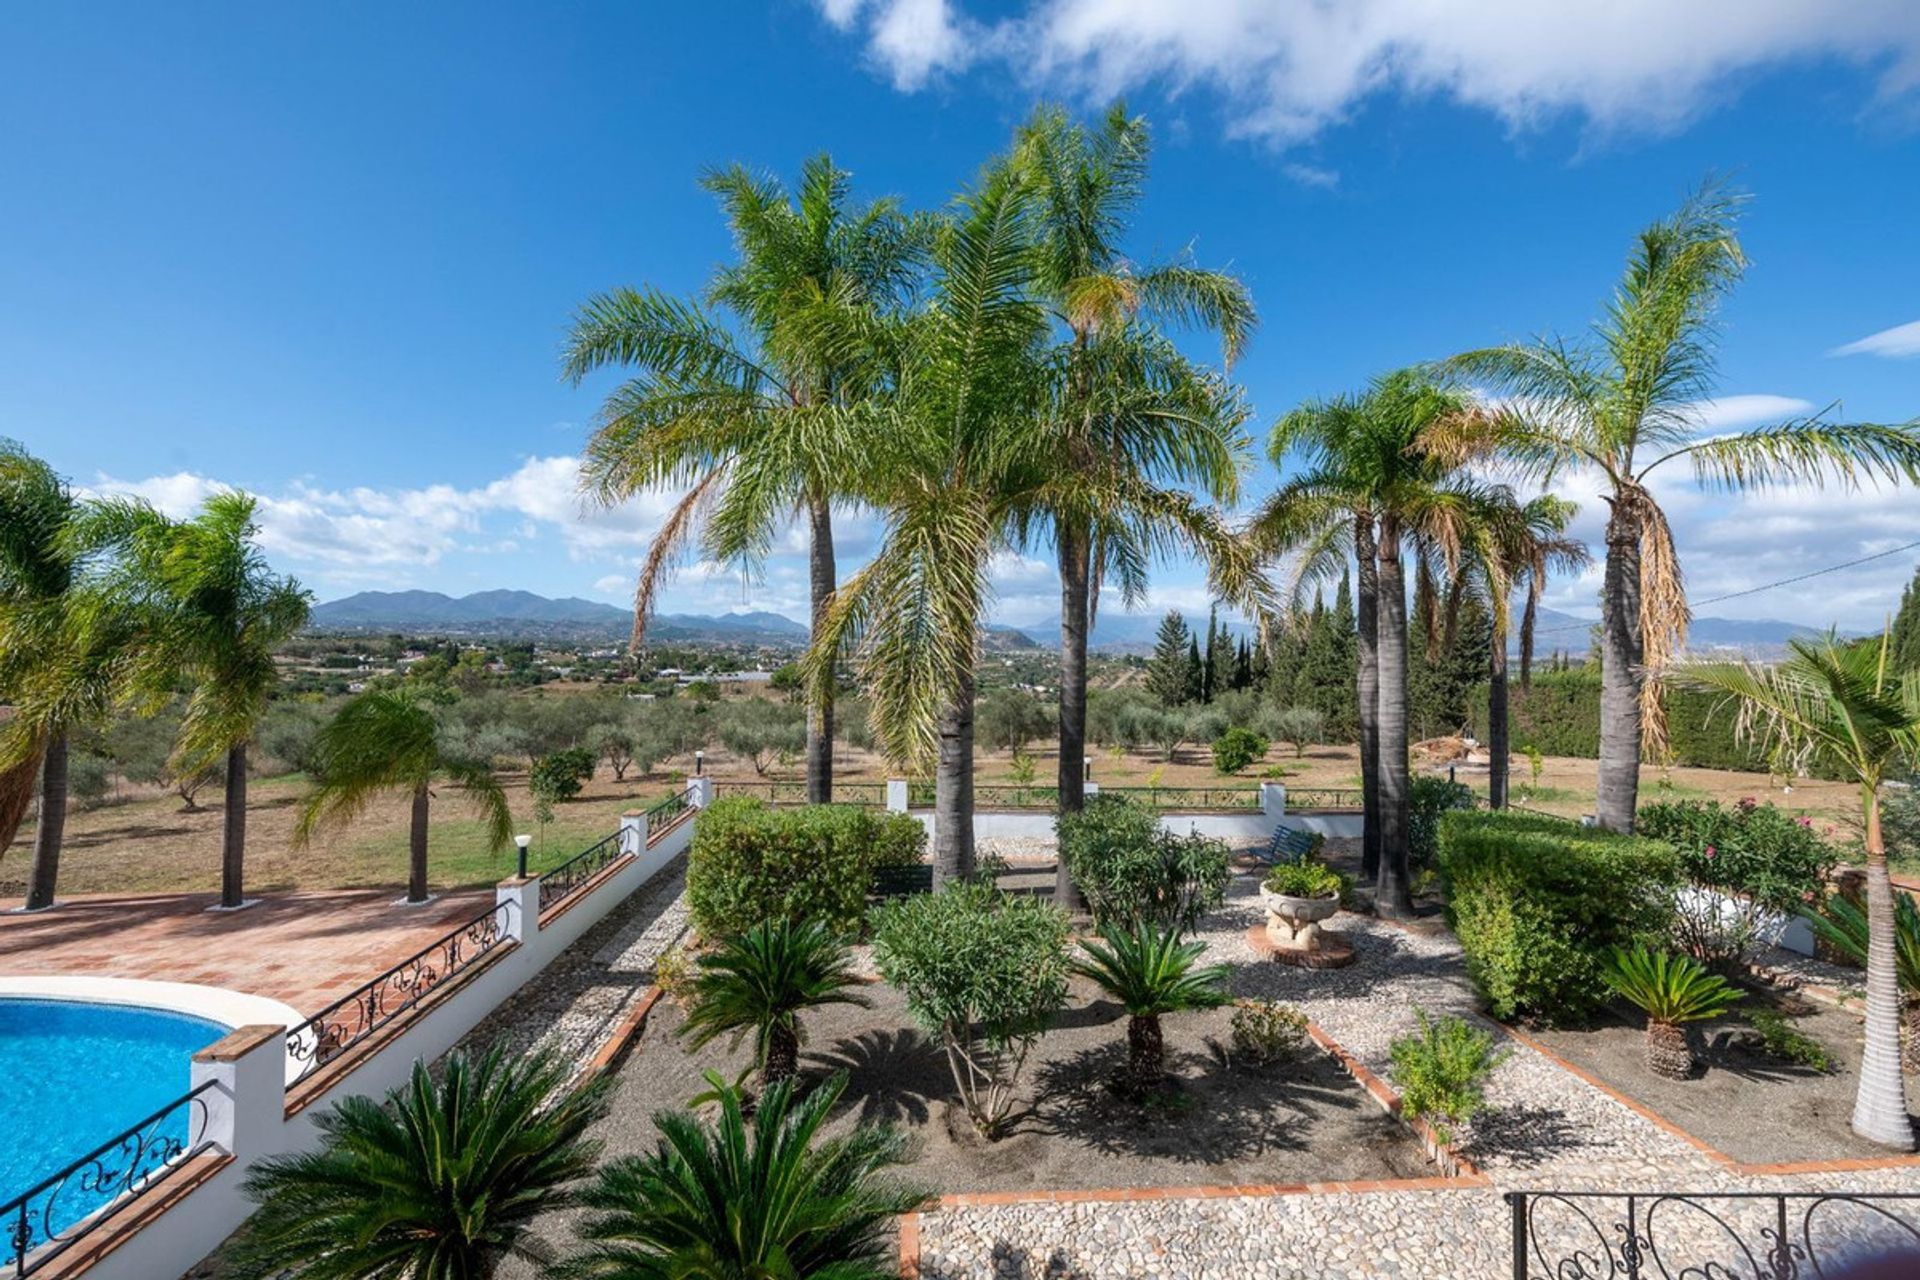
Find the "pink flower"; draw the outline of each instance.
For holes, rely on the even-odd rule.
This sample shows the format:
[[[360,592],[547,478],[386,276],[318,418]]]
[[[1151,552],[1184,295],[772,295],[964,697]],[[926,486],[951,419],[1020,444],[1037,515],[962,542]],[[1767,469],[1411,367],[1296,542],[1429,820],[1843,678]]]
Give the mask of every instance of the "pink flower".
[[[1806,829],[1811,829],[1812,825],[1810,817],[1803,816],[1797,819],[1797,824]]]
[[[1716,855],[1716,848],[1712,845],[1705,846],[1704,855],[1707,859],[1713,859]]]

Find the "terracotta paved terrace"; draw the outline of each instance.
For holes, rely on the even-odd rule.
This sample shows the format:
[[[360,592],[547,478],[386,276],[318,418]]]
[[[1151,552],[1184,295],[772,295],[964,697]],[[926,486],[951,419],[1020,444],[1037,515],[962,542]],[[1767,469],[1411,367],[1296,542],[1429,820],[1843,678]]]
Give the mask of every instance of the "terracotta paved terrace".
[[[218,894],[104,895],[63,899],[54,910],[28,915],[9,911],[0,915],[0,975],[83,975],[197,983],[278,999],[307,1014],[314,1013],[482,911],[493,898],[492,888],[447,894],[422,907],[400,906],[398,890],[385,888],[271,894],[251,908],[235,913],[208,912]],[[18,907],[18,899],[0,902],[0,908]]]

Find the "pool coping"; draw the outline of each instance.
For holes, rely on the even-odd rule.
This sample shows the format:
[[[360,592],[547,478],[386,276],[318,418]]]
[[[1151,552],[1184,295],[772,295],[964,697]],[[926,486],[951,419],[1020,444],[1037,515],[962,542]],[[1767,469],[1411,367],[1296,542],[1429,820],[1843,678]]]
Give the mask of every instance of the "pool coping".
[[[119,1006],[191,1016],[219,1024],[228,1031],[247,1025],[276,1024],[295,1030],[306,1022],[305,1016],[279,1000],[205,985],[154,980],[63,975],[21,976],[0,976],[0,999],[34,999]],[[297,1077],[299,1066],[290,1056],[285,1064],[289,1084]]]

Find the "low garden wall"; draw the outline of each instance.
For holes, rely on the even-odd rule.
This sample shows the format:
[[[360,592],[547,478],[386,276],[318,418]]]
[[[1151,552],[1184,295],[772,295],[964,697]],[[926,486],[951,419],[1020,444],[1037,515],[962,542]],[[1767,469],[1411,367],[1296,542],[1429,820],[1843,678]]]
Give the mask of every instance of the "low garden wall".
[[[430,992],[361,1041],[306,1070],[290,1084],[288,1058],[312,1053],[312,1029],[290,1033],[284,1024],[242,1026],[193,1058],[191,1085],[208,1101],[198,1140],[200,1169],[174,1181],[162,1211],[145,1211],[136,1201],[121,1223],[71,1247],[52,1270],[63,1277],[84,1270],[91,1280],[141,1280],[184,1274],[241,1225],[253,1208],[240,1189],[248,1171],[259,1159],[311,1149],[318,1141],[314,1113],[347,1095],[382,1096],[405,1081],[417,1061],[438,1059],[592,927],[686,851],[692,837],[694,812],[711,802],[711,780],[694,779],[681,806],[650,831],[647,814],[627,813],[618,834],[618,852],[597,872],[541,911],[540,876],[510,879],[498,886],[494,918],[505,935],[453,977],[439,976]]]
[[[1196,834],[1235,841],[1266,840],[1279,825],[1317,833],[1332,838],[1361,838],[1365,820],[1359,811],[1325,810],[1289,810],[1285,785],[1267,781],[1260,785],[1260,809],[1235,812],[1164,812],[1159,816],[1162,827],[1176,835]],[[1053,838],[1055,817],[1051,811],[993,811],[977,809],[974,818],[975,839]],[[888,785],[886,807],[893,812],[910,812],[927,827],[930,842],[936,825],[933,811],[908,808],[908,786],[904,780],[891,780]],[[1100,793],[1099,784],[1087,783],[1086,795],[1090,798]]]

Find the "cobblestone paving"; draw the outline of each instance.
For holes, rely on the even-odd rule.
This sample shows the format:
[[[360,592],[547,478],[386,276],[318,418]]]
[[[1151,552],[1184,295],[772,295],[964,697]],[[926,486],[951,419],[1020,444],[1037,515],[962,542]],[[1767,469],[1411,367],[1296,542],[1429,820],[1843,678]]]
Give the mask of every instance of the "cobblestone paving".
[[[1759,1177],[1738,1175],[1525,1046],[1514,1045],[1487,1087],[1492,1114],[1463,1134],[1463,1146],[1494,1184],[1450,1189],[1165,1200],[972,1206],[928,1212],[919,1222],[922,1279],[1065,1277],[1325,1277],[1419,1276],[1429,1280],[1482,1280],[1510,1275],[1508,1190],[1920,1191],[1920,1169]],[[1389,1044],[1416,1025],[1415,1008],[1478,1019],[1456,941],[1446,932],[1412,933],[1365,917],[1339,917],[1360,955],[1352,968],[1314,972],[1259,961],[1246,941],[1246,930],[1264,919],[1251,877],[1240,877],[1227,904],[1202,926],[1209,959],[1234,963],[1236,991],[1294,1003],[1373,1071],[1385,1077]],[[1677,1206],[1663,1212],[1660,1239],[1669,1251],[1739,1265],[1727,1232],[1700,1213]],[[1594,1249],[1621,1204],[1607,1200],[1590,1209],[1598,1227],[1555,1205],[1537,1216],[1538,1246]],[[1762,1202],[1714,1206],[1751,1240],[1760,1240]],[[1867,1229],[1858,1218],[1826,1217],[1812,1231],[1828,1248]],[[1610,1274],[1596,1254],[1581,1274]]]

